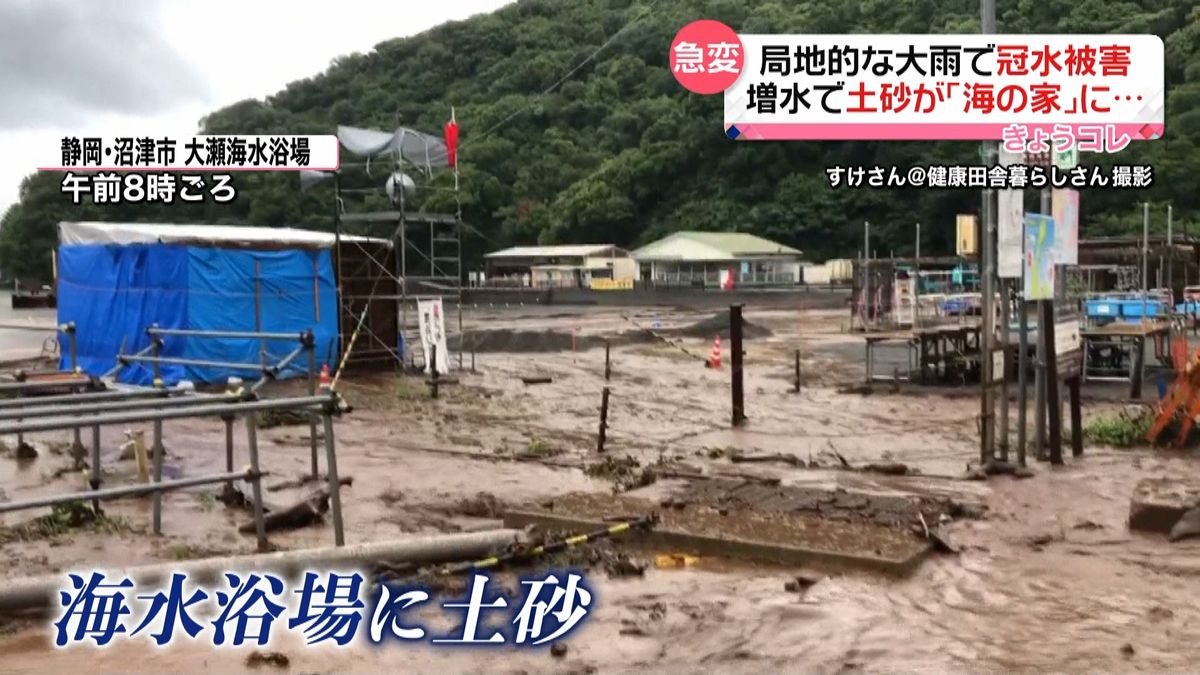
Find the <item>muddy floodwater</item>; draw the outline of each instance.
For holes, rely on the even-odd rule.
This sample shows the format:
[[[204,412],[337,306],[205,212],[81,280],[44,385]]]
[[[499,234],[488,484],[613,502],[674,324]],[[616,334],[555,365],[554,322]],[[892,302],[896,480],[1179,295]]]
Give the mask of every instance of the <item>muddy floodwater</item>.
[[[548,650],[439,649],[409,644],[309,648],[288,639],[269,648],[286,656],[287,667],[247,664],[254,647],[216,649],[200,641],[158,649],[144,639],[117,639],[110,647],[55,649],[48,616],[6,619],[0,627],[0,672],[474,672],[722,672],[1194,671],[1200,659],[1200,539],[1168,543],[1164,536],[1132,533],[1125,524],[1135,485],[1144,478],[1197,475],[1200,463],[1190,452],[1088,446],[1062,468],[1031,461],[1033,477],[963,481],[968,464],[978,462],[978,398],[959,390],[898,390],[886,384],[863,392],[862,339],[842,332],[845,310],[804,308],[747,306],[745,317],[755,328],[745,345],[746,426],[731,429],[727,339],[721,369],[703,367],[713,342],[711,312],[641,308],[495,308],[469,311],[466,327],[488,332],[450,384],[432,401],[420,377],[380,373],[346,375],[338,387],[354,410],[334,423],[340,473],[354,481],[341,492],[348,544],[497,527],[505,508],[543,503],[572,494],[612,495],[615,487],[653,503],[689,491],[687,474],[773,481],[783,486],[891,495],[925,495],[978,506],[981,516],[947,521],[943,529],[959,553],[933,553],[906,577],[830,569],[807,591],[784,590],[797,569],[709,556],[683,568],[648,565],[643,576],[608,576],[600,566],[588,570],[596,598],[589,620],[566,640],[568,653],[554,657]],[[150,500],[113,501],[108,526],[0,537],[3,579],[67,571],[253,553],[254,537],[237,531],[250,517],[213,499],[214,490],[196,488],[165,496],[162,537],[150,534]],[[10,500],[82,489],[83,479],[64,450],[69,433],[30,436],[40,456],[28,462],[0,455],[0,488]],[[224,471],[224,425],[217,419],[166,422],[166,475],[176,477]],[[263,428],[258,435],[266,486],[303,476],[310,465],[306,425]],[[654,479],[635,487],[594,469],[601,389],[611,387],[605,454],[659,470]],[[109,485],[137,480],[134,461],[118,459],[125,428],[103,429],[104,464]],[[325,523],[270,535],[273,546],[289,549],[332,545],[332,526]],[[1125,404],[1084,391],[1084,422]],[[903,463],[908,475],[844,470],[872,463]],[[291,504],[305,488],[265,492],[270,504]],[[8,531],[45,510],[0,515]],[[794,352],[801,352],[802,391],[793,393]],[[246,463],[244,428],[235,425],[239,467]],[[604,337],[611,341],[612,378],[604,382]],[[733,458],[790,455],[794,460],[735,462]],[[669,337],[674,344],[646,337],[639,326]],[[280,383],[269,395],[295,391],[297,383]],[[527,386],[520,378],[533,375],[551,382]],[[630,553],[652,562],[657,550]]]

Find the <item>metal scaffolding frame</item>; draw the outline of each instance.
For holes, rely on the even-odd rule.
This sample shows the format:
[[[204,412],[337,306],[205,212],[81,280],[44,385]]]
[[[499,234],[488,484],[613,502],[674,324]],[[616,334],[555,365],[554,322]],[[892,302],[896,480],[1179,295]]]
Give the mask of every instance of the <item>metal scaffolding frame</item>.
[[[132,496],[153,495],[153,531],[161,535],[162,493],[194,486],[224,483],[231,488],[233,480],[246,480],[251,486],[256,537],[259,549],[266,550],[267,545],[261,478],[268,474],[260,469],[257,439],[257,413],[280,410],[303,410],[323,420],[328,482],[336,546],[344,546],[344,532],[332,419],[339,412],[337,395],[333,393],[259,401],[252,393],[244,392],[213,396],[193,395],[171,398],[164,389],[163,394],[158,397],[95,403],[80,395],[70,400],[62,396],[52,403],[6,411],[0,419],[0,434],[23,434],[79,428],[82,423],[93,429],[89,480],[90,490],[79,492],[0,503],[1,513],[90,500],[96,513],[100,513],[100,501]],[[163,422],[167,420],[219,416],[226,422],[226,470],[222,473],[163,481]],[[102,489],[103,477],[100,450],[100,427],[107,425],[121,425],[139,422],[153,422],[153,478],[151,483]],[[232,422],[239,415],[245,419],[249,467],[241,472],[233,470],[233,445]]]
[[[359,333],[365,328],[365,336],[372,342],[370,356],[386,350],[398,364],[403,358],[398,345],[387,345],[363,322],[371,301],[396,302],[397,327],[410,363],[416,364],[416,353],[422,352],[416,303],[420,300],[438,298],[455,301],[457,316],[457,329],[447,331],[457,336],[458,365],[461,370],[464,340],[463,315],[462,213],[457,163],[453,169],[455,214],[435,213],[411,209],[403,187],[397,186],[391,209],[354,211],[347,209],[347,198],[385,191],[384,185],[374,188],[345,188],[342,183],[347,170],[361,165],[344,162],[334,176],[336,252],[339,281],[338,293],[344,309],[338,316],[346,322],[340,322],[341,348],[343,356],[353,349]],[[387,238],[393,243],[394,258],[390,270],[386,262],[371,256],[354,269],[344,263],[342,241],[346,223],[362,226],[354,234],[380,236],[370,230],[381,224],[393,225]],[[343,279],[355,281],[364,266],[375,267],[371,292],[365,295],[344,292]],[[375,161],[376,169],[383,165],[389,176],[404,169],[403,159],[398,156]],[[378,293],[378,283],[386,277],[395,293]],[[435,191],[443,188],[418,184],[414,181],[412,190]],[[366,305],[358,318],[350,308],[356,301]],[[428,356],[421,353],[421,362]]]

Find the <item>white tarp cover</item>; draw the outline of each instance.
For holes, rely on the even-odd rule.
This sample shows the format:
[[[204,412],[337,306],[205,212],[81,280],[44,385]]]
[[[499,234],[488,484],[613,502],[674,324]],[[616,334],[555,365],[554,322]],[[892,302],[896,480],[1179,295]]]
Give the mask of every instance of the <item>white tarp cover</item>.
[[[384,155],[398,153],[404,161],[430,171],[434,168],[445,168],[449,167],[447,151],[444,141],[440,138],[402,127],[390,133],[375,130],[344,126],[338,126],[337,135],[343,147],[350,153],[361,157],[374,158]]]
[[[59,241],[61,245],[159,243],[195,243],[216,245],[259,244],[289,245],[307,248],[332,248],[336,239],[335,234],[302,229],[221,225],[79,222],[61,222],[59,226]],[[391,246],[389,240],[344,234],[340,238],[346,242],[371,243]]]

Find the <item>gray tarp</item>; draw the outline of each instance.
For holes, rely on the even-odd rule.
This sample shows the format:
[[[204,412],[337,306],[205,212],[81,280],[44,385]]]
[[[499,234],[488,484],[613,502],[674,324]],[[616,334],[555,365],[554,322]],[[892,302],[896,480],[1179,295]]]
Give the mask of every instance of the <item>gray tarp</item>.
[[[423,168],[428,172],[435,168],[445,168],[449,167],[446,147],[442,139],[410,129],[401,127],[390,133],[374,130],[343,126],[338,126],[337,135],[343,147],[350,153],[361,157],[374,158],[398,152],[405,162]]]

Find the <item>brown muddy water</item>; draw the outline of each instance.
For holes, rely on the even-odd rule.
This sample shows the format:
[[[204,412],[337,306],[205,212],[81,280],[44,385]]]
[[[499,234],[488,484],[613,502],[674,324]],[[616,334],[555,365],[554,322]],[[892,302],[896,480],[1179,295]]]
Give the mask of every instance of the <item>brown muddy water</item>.
[[[951,522],[946,530],[961,554],[933,556],[903,580],[862,573],[831,574],[803,593],[783,590],[795,569],[707,560],[697,567],[647,570],[644,577],[607,578],[601,569],[591,571],[597,599],[588,622],[568,639],[568,654],[556,659],[547,651],[444,649],[405,645],[310,648],[286,641],[272,647],[288,656],[288,672],[794,672],[1189,671],[1200,658],[1200,543],[1129,533],[1125,521],[1134,484],[1146,477],[1195,475],[1200,463],[1189,453],[1087,446],[1085,456],[1057,469],[1036,463],[1034,478],[995,477],[986,483],[956,480],[977,455],[975,398],[877,391],[869,396],[839,392],[862,379],[861,341],[838,332],[844,312],[749,309],[746,318],[772,333],[746,342],[746,428],[729,429],[728,342],[723,370],[706,369],[693,355],[709,353],[712,337],[678,337],[688,353],[654,341],[614,345],[608,454],[634,457],[644,466],[665,463],[706,474],[738,473],[779,479],[783,485],[846,489],[883,494],[933,494],[987,504],[984,518]],[[348,378],[338,385],[356,410],[336,423],[339,470],[355,480],[342,494],[349,543],[494,526],[498,507],[534,503],[572,493],[611,494],[613,482],[580,470],[593,461],[603,371],[603,349],[478,353],[476,373],[464,372],[432,402],[417,379],[378,374]],[[81,530],[0,544],[5,579],[66,570],[250,553],[254,539],[236,532],[249,516],[214,502],[210,492],[188,491],[166,496],[163,538],[149,536],[149,501],[127,499],[109,507],[118,524],[102,532]],[[0,672],[271,672],[271,666],[247,667],[252,648],[214,649],[201,643],[159,649],[138,639],[103,648],[54,649],[47,618],[5,622],[0,630]],[[632,328],[624,314],[646,327],[680,328],[711,316],[679,310],[541,309],[471,314],[469,323],[518,332],[565,331],[598,338]],[[11,499],[78,489],[82,480],[56,448],[67,436],[37,436],[41,457],[24,465],[0,456],[0,486]],[[223,469],[223,427],[219,421],[189,420],[166,424],[168,474],[193,475]],[[259,432],[267,485],[297,477],[309,467],[306,427],[279,427]],[[320,525],[271,536],[274,545],[291,549],[332,544],[331,527]],[[116,460],[123,428],[104,430],[105,461],[113,482],[133,480],[133,462]],[[890,476],[838,470],[839,456],[852,463],[900,461],[921,472],[915,476]],[[798,456],[805,466],[776,463],[732,464],[730,451]],[[803,350],[803,393],[791,394],[792,352]],[[682,483],[662,481],[630,494],[654,499]],[[1112,410],[1117,404],[1087,401],[1084,420]],[[266,493],[268,502],[288,504],[302,489]],[[520,375],[549,375],[550,384],[524,385]],[[493,495],[500,504],[480,508],[479,492]],[[244,436],[237,427],[238,465],[244,463]],[[39,512],[0,519],[10,526]]]

